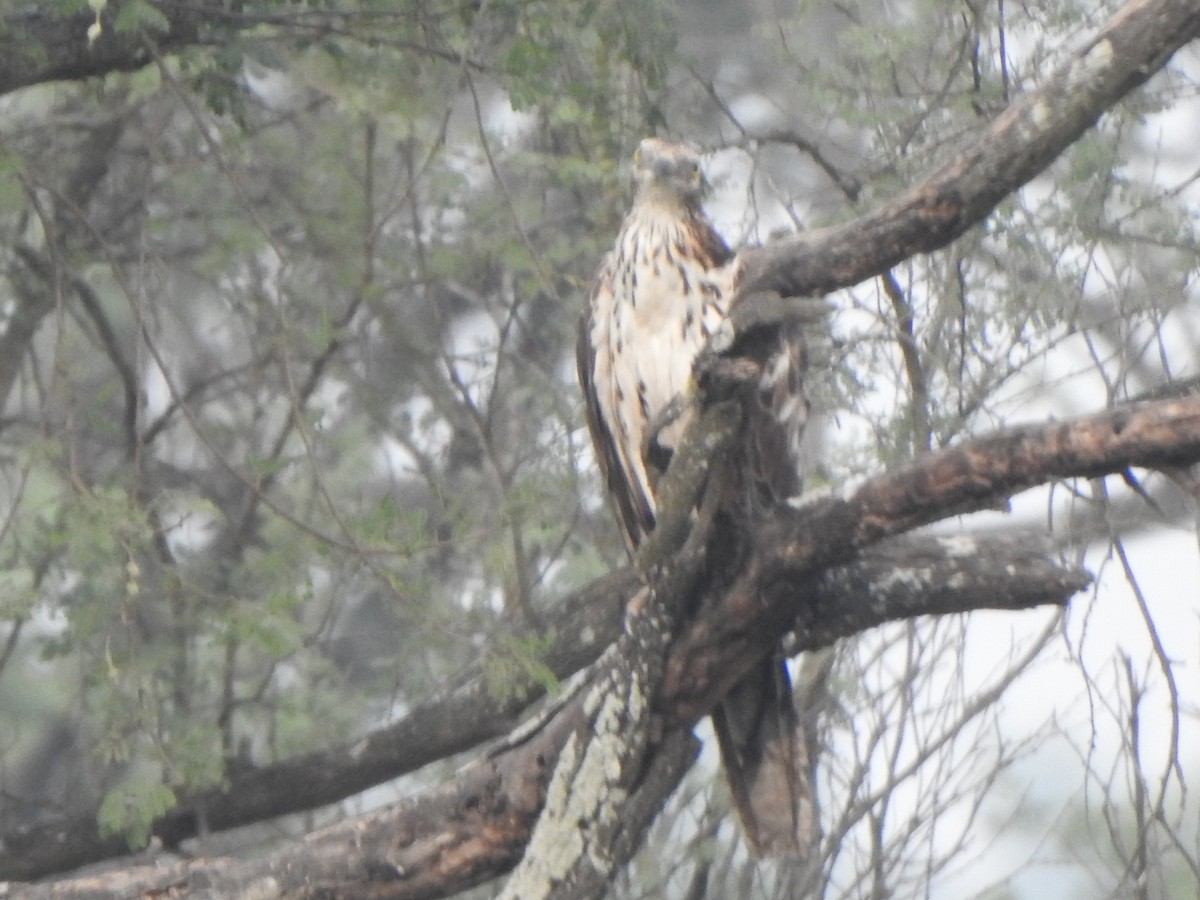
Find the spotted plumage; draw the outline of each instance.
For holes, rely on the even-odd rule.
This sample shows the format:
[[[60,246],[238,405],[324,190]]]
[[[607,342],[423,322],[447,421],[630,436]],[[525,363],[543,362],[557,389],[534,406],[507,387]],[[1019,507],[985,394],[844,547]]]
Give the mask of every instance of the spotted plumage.
[[[657,139],[642,140],[634,159],[635,201],[598,273],[579,333],[578,364],[594,446],[625,540],[632,553],[655,525],[656,485],[691,418],[694,361],[728,314],[737,294],[737,261],[700,208],[703,185],[698,154],[689,148]],[[736,806],[756,853],[797,853],[808,840],[812,807],[802,744],[799,740],[786,669],[779,658],[766,658],[712,713]],[[757,393],[746,402],[744,437],[736,451],[733,508],[724,517],[724,545],[742,545],[748,517],[799,492],[797,469],[799,441],[808,409],[803,392],[804,354],[796,336],[784,333],[758,355],[763,366]],[[737,550],[724,559],[737,560]]]
[[[690,394],[693,361],[726,314],[732,293],[731,253],[697,205],[702,185],[698,157],[689,149],[648,138],[635,156],[638,196],[596,278],[579,347],[580,374],[588,400],[590,423],[626,540],[632,549],[654,525],[654,484],[658,473],[648,470],[644,454],[652,422],[677,398]],[[687,422],[686,413],[657,432],[655,442],[662,451],[673,450]]]

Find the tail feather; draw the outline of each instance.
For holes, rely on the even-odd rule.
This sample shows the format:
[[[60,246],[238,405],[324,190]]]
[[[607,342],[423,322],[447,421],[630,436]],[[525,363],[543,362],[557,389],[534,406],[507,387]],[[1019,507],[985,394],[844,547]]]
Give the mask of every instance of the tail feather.
[[[806,745],[800,730],[787,669],[782,659],[767,657],[735,685],[712,712],[712,719],[733,801],[751,849],[756,856],[807,856],[816,835],[815,807]]]

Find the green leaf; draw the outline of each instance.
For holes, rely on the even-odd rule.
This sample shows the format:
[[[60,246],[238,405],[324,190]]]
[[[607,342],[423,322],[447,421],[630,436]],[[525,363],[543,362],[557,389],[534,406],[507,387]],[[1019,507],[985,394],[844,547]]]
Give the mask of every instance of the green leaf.
[[[120,5],[113,23],[114,30],[119,33],[146,31],[164,33],[170,30],[170,21],[163,12],[145,0],[127,0]]]
[[[509,636],[501,638],[486,664],[486,682],[490,694],[498,701],[503,701],[527,688],[530,684],[539,684],[549,691],[557,690],[559,681],[544,660],[546,654],[554,644],[554,634],[547,635]]]
[[[169,787],[154,779],[144,778],[132,781],[111,790],[105,796],[98,811],[97,819],[101,835],[105,837],[117,835],[123,836],[132,850],[144,847],[148,841],[152,823],[175,806],[177,797]]]
[[[0,620],[9,620],[26,617],[31,611],[37,599],[37,592],[34,587],[34,571],[28,568],[13,568],[0,570]]]

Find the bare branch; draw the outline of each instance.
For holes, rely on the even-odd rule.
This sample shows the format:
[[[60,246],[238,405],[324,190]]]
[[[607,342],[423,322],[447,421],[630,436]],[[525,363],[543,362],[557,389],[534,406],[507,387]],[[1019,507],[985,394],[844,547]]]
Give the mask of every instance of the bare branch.
[[[1058,478],[1093,477],[1122,472],[1132,466],[1150,467],[1190,465],[1200,460],[1200,398],[1134,405],[1070,421],[1012,428],[926,455],[891,473],[871,479],[846,498],[823,498],[795,514],[764,525],[756,542],[756,555],[732,589],[703,611],[674,645],[664,688],[664,704],[681,720],[692,721],[705,713],[715,700],[757,661],[773,639],[786,630],[795,614],[795,590],[815,573],[846,562],[865,546],[945,517],[984,508],[1029,487]],[[844,610],[823,621],[812,620],[810,637],[798,639],[798,649],[814,649],[885,620],[867,610]],[[773,602],[765,607],[759,598],[768,584]]]
[[[786,295],[818,294],[853,285],[882,273],[903,259],[942,248],[986,217],[997,202],[1038,175],[1097,121],[1098,117],[1164,67],[1174,52],[1200,34],[1200,7],[1190,0],[1133,0],[1112,17],[1106,27],[1077,50],[1042,86],[1018,99],[986,129],[973,144],[917,186],[885,206],[843,224],[808,232],[758,248],[748,248],[739,253],[742,289],[746,291],[773,291]]]
[[[852,575],[857,555],[878,541],[941,518],[987,505],[1025,488],[1061,477],[1097,477],[1133,466],[1176,467],[1200,462],[1200,398],[1137,405],[1069,422],[1013,429],[925,456],[903,469],[872,479],[846,498],[827,498],[761,526],[750,565],[727,595],[713,596],[670,648],[657,706],[668,718],[667,742],[696,720],[781,634],[795,627],[797,649],[813,648],[891,619],[988,607],[1015,609],[1046,603],[1063,604],[1085,576],[1056,569],[1045,589],[887,594],[873,589],[855,594]],[[125,896],[138,891],[169,890],[176,896],[220,893],[265,896],[431,897],[451,893],[509,870],[524,850],[561,750],[573,737],[586,742],[591,722],[580,693],[531,733],[482,758],[435,791],[314,835],[302,845],[259,861],[203,860],[29,889],[26,897]],[[1045,83],[998,118],[977,143],[896,202],[845,225],[807,234],[739,255],[744,294],[806,295],[856,283],[909,256],[943,247],[986,216],[995,203],[1039,173],[1107,109],[1163,66],[1174,51],[1200,33],[1200,11],[1191,0],[1133,0]],[[539,691],[529,686],[498,703],[481,672],[439,707],[424,707],[354,751],[313,755],[297,766],[231,773],[231,789],[185,803],[155,829],[169,845],[196,832],[200,809],[208,827],[222,828],[338,799],[415,765],[497,734]],[[96,840],[94,818],[61,827],[5,835],[0,848],[0,870],[27,877],[115,853],[113,844]],[[69,61],[34,67],[15,49],[0,66],[0,92],[47,77],[74,77],[143,64],[149,58],[133,34],[128,47],[102,68],[103,46],[85,70],[69,68]],[[574,666],[610,641],[580,642],[578,623],[568,622],[556,645],[570,646]],[[608,584],[594,602],[612,604],[602,620],[608,628],[633,582],[627,575]],[[661,538],[674,542],[668,520],[687,532],[691,502],[677,504],[675,520],[664,514]],[[49,21],[40,13],[20,13],[28,35]],[[682,451],[670,477],[688,481],[688,460]],[[196,21],[184,18],[177,40],[196,39]],[[385,759],[402,732],[406,762]],[[0,60],[18,35],[11,27],[0,36]],[[456,716],[447,732],[429,727],[448,712]],[[178,7],[198,16],[218,5],[201,3]],[[59,37],[78,56],[71,32]],[[652,772],[658,757],[652,752],[645,763]],[[22,66],[34,73],[20,82]]]
[[[225,787],[182,797],[177,807],[154,824],[153,834],[169,848],[198,834],[202,820],[208,829],[218,831],[332,803],[498,737],[517,726],[521,713],[545,694],[545,684],[534,680],[497,686],[487,656],[455,685],[419,706],[397,722],[348,746],[334,747],[260,767],[240,767],[228,772]],[[922,603],[937,605],[936,611],[965,609],[975,598],[986,597],[1010,610],[1063,602],[1088,582],[1086,573],[1047,560],[1045,542],[1035,538],[942,539],[912,535],[882,543],[848,565],[830,570],[807,584],[803,591],[804,619],[825,617],[822,611],[877,604],[888,609],[922,611]],[[542,661],[556,677],[563,680],[593,662],[621,633],[622,611],[640,583],[633,570],[625,569],[589,585],[542,613],[547,633],[556,637]],[[128,852],[121,838],[100,838],[93,811],[28,827],[8,827],[0,837],[0,877],[30,879]]]
[[[657,703],[681,727],[695,721],[756,653],[762,653],[805,611],[810,614],[796,644],[804,650],[887,620],[929,613],[1062,602],[1084,582],[1080,575],[1063,575],[1058,595],[998,595],[974,590],[954,600],[944,591],[839,597],[828,619],[818,620],[801,586],[821,568],[891,534],[959,511],[1055,477],[1093,477],[1134,465],[1193,464],[1200,461],[1200,399],[1142,405],[1067,422],[1013,429],[930,455],[898,472],[871,479],[847,499],[821,501],[761,530],[757,556],[729,596],[705,611],[674,644],[667,658],[667,677]],[[440,897],[502,873],[518,859],[537,816],[557,754],[572,734],[581,734],[589,720],[581,692],[537,731],[469,767],[453,781],[390,810],[312,836],[304,846],[264,861],[239,864],[243,885],[277,878],[278,896],[312,896],[304,891],[324,890],[323,896],[362,896],[363,880],[370,873],[374,897]],[[218,859],[146,873],[146,886],[172,884],[180,896],[215,877],[212,868],[235,865]],[[769,606],[745,601],[754,579],[778,579],[777,602]],[[52,889],[31,889],[30,897],[76,897],[67,882]],[[329,843],[341,848],[342,860],[335,872],[319,861],[339,859]]]

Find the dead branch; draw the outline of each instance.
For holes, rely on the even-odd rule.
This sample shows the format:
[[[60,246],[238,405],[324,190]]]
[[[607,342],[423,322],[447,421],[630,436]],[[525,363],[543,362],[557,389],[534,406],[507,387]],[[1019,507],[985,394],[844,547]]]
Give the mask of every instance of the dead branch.
[[[761,527],[754,559],[732,591],[711,601],[670,648],[658,707],[682,727],[694,721],[779,635],[799,622],[798,647],[814,647],[893,618],[975,609],[995,601],[990,593],[956,598],[934,592],[881,604],[878,596],[838,598],[823,607],[816,599],[819,573],[846,563],[875,542],[937,519],[994,502],[1027,487],[1060,477],[1094,477],[1136,466],[1187,466],[1200,461],[1200,399],[1145,404],[1068,422],[1010,430],[923,457],[902,470],[872,479],[848,497],[827,499]],[[386,810],[314,835],[301,845],[260,861],[201,860],[28,889],[26,897],[127,896],[138,891],[169,890],[174,896],[207,895],[405,897],[442,896],[507,871],[524,851],[557,757],[572,736],[585,737],[590,720],[582,704],[586,690],[525,739],[477,762],[440,788]],[[1133,0],[1036,91],[1014,104],[967,150],[893,204],[846,224],[740,253],[744,291],[802,295],[857,283],[914,254],[942,247],[983,218],[997,201],[1036,175],[1095,122],[1099,115],[1165,65],[1174,51],[1200,33],[1200,11],[1191,0]],[[1059,592],[1012,603],[1065,603],[1065,582]],[[78,69],[41,69],[36,77],[82,77]],[[11,90],[19,76],[0,68],[0,90]],[[136,55],[127,55],[98,72],[139,64]],[[194,830],[194,808],[185,812],[179,834]],[[768,584],[773,604],[750,602]],[[44,844],[61,850],[71,839],[51,836]]]
[[[1080,574],[1059,573],[1057,595],[1012,591],[1006,597],[972,591],[956,598],[944,591],[837,597],[834,583],[822,602],[837,607],[828,620],[819,619],[808,599],[821,593],[806,586],[821,567],[849,558],[868,544],[936,518],[937,512],[993,503],[1025,488],[1056,477],[1095,477],[1132,467],[1200,463],[1200,399],[1145,404],[1066,422],[1012,429],[925,456],[907,468],[869,480],[848,497],[819,501],[761,529],[757,557],[743,580],[770,578],[794,590],[779,591],[780,603],[769,607],[746,603],[742,589],[703,613],[672,646],[666,662],[667,676],[656,704],[681,726],[692,723],[750,654],[764,652],[799,615],[804,623],[797,645],[807,649],[891,619],[929,613],[1062,602],[1085,582]],[[450,782],[392,808],[313,835],[299,847],[261,861],[201,860],[164,868],[120,872],[121,890],[104,894],[95,878],[29,889],[29,897],[127,896],[129,891],[171,888],[177,897],[203,891],[226,874],[243,887],[252,884],[267,896],[441,897],[503,873],[520,857],[540,808],[558,754],[572,735],[586,735],[588,722],[583,690],[532,734],[475,763]]]
[[[1191,0],[1133,0],[1120,9],[1101,31],[1077,49],[1041,86],[1013,102],[971,145],[921,183],[883,207],[842,224],[809,232],[739,253],[741,289],[745,292],[771,291],[787,296],[820,294],[859,283],[912,256],[942,248],[986,217],[1000,200],[1035,177],[1094,125],[1103,113],[1165,66],[1174,52],[1200,35],[1200,8]]]
[[[545,695],[544,683],[532,678],[497,689],[486,659],[464,674],[459,682],[412,710],[406,717],[350,745],[333,747],[260,767],[243,767],[229,772],[226,786],[181,798],[178,806],[155,824],[153,832],[160,843],[171,848],[196,835],[202,823],[214,832],[332,803],[508,733],[519,724],[522,712]],[[835,621],[831,611],[880,604],[889,609],[920,608],[922,603],[940,605],[934,612],[966,608],[973,598],[990,598],[1004,609],[1021,609],[1060,603],[1087,584],[1087,573],[1049,561],[1044,539],[1003,537],[943,539],[906,534],[871,548],[850,564],[824,572],[804,587],[804,619]],[[543,661],[556,678],[565,679],[594,661],[621,634],[622,611],[640,583],[632,570],[626,569],[599,580],[541,613],[547,633],[556,636]],[[7,878],[26,880],[128,853],[127,845],[118,837],[102,838],[97,833],[95,813],[88,813],[28,826],[9,825],[0,837],[0,873]]]
[[[844,563],[865,546],[948,516],[985,508],[1022,490],[1059,478],[1100,477],[1136,466],[1150,468],[1192,465],[1200,458],[1200,398],[1133,405],[1073,420],[1007,429],[940,451],[924,454],[909,465],[870,480],[846,497],[828,497],[763,526],[756,541],[756,553],[736,585],[694,619],[673,647],[664,688],[664,705],[683,722],[702,716],[724,689],[735,682],[792,622],[796,614],[796,594],[813,574]],[[797,649],[815,649],[845,635],[879,624],[880,619],[857,609],[810,622],[807,636],[799,639]],[[759,601],[765,585],[789,585],[793,589],[768,591],[776,601],[767,607]]]

